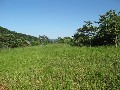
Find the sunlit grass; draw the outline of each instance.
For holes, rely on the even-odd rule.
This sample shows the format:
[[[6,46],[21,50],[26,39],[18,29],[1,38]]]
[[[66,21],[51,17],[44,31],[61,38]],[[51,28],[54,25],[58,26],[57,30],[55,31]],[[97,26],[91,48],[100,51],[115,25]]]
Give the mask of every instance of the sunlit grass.
[[[120,47],[72,47],[68,45],[56,45],[52,44],[54,45],[47,45],[32,47],[23,48],[19,48],[8,50],[4,50],[0,51],[0,85],[10,89],[11,90],[120,90]]]

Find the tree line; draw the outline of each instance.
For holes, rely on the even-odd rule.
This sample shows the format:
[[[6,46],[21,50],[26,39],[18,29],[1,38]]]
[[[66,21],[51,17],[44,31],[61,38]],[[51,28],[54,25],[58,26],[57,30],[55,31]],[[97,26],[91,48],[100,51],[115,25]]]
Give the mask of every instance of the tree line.
[[[39,35],[39,37],[37,37],[20,33],[14,32],[16,31],[11,31],[7,29],[0,26],[0,48],[12,48],[28,46],[32,46],[36,45],[45,44],[43,45],[50,43],[62,43],[69,44],[73,46],[96,46],[109,45],[113,45],[118,46],[120,43],[120,15],[119,11],[118,13],[114,10],[110,10],[104,14],[99,16],[99,21],[93,21],[95,22],[88,21],[84,21],[85,23],[81,28],[77,29],[77,32],[71,37],[63,37],[65,38],[58,37],[58,39],[49,39],[47,36],[43,35],[44,36]],[[98,25],[96,26],[92,25],[95,23]]]
[[[13,48],[20,47],[31,46],[43,44],[49,43],[49,38],[46,36],[45,35],[37,37],[33,36],[20,33],[14,32],[16,31],[11,31],[7,29],[0,26],[0,48]]]
[[[114,45],[116,46],[120,44],[120,12],[118,13],[117,14],[115,10],[109,10],[109,11],[102,15],[100,15],[99,20],[100,21],[93,21],[95,22],[88,21],[84,21],[85,23],[81,28],[77,29],[77,31],[70,40],[70,37],[69,40],[68,40],[71,45],[78,46],[97,46],[110,45]],[[61,39],[59,36],[58,40],[63,43],[65,40],[65,38]],[[99,25],[96,26],[92,25],[95,23]]]

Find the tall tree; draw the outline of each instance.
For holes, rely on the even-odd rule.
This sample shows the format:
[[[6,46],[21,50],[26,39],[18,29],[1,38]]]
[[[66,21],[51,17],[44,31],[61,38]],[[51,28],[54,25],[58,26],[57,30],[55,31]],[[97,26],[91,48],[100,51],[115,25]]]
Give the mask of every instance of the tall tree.
[[[97,27],[95,27],[93,26],[91,21],[84,21],[85,23],[82,28],[80,28],[77,30],[77,33],[73,36],[73,39],[75,41],[75,43],[79,43],[78,45],[88,45],[91,46],[91,42],[94,36],[96,35]],[[81,43],[81,44],[80,44]]]
[[[109,44],[115,44],[116,48],[118,44],[118,41],[119,37],[118,37],[120,33],[120,22],[119,24],[120,20],[119,22],[120,18],[119,13],[116,13],[115,10],[111,10],[109,11],[105,14],[104,15],[100,15],[99,22],[98,21],[99,27],[99,31],[98,35],[101,39],[103,44],[106,44],[104,45]]]

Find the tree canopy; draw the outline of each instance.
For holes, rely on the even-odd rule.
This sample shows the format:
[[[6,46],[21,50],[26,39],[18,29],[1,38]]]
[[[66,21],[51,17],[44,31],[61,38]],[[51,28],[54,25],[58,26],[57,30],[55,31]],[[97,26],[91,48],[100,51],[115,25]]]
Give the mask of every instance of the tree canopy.
[[[11,31],[7,29],[0,26],[0,48],[12,48],[25,46],[32,45],[38,45],[39,43],[39,38],[38,38],[34,36],[24,34],[15,32],[16,31]]]
[[[80,46],[81,45],[90,45],[88,46],[94,45],[92,46],[99,45],[115,45],[117,46],[120,42],[119,43],[120,39],[120,13],[116,13],[116,11],[115,10],[111,10],[106,13],[102,15],[100,15],[99,21],[98,21],[94,23],[98,23],[98,27],[94,26],[93,26],[91,21],[85,21],[85,23],[82,28],[80,28],[78,29],[76,34],[74,34],[73,39],[73,40],[75,44],[76,45]]]

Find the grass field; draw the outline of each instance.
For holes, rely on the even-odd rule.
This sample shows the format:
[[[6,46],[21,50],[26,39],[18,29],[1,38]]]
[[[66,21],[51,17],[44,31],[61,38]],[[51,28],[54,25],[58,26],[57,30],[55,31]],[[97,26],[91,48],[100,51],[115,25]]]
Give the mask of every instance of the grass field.
[[[8,89],[11,90],[120,90],[120,47],[72,47],[68,45],[56,45],[52,44],[54,45],[44,45],[33,47],[19,48],[8,50],[1,50],[0,53],[0,90],[3,88],[6,90]]]

